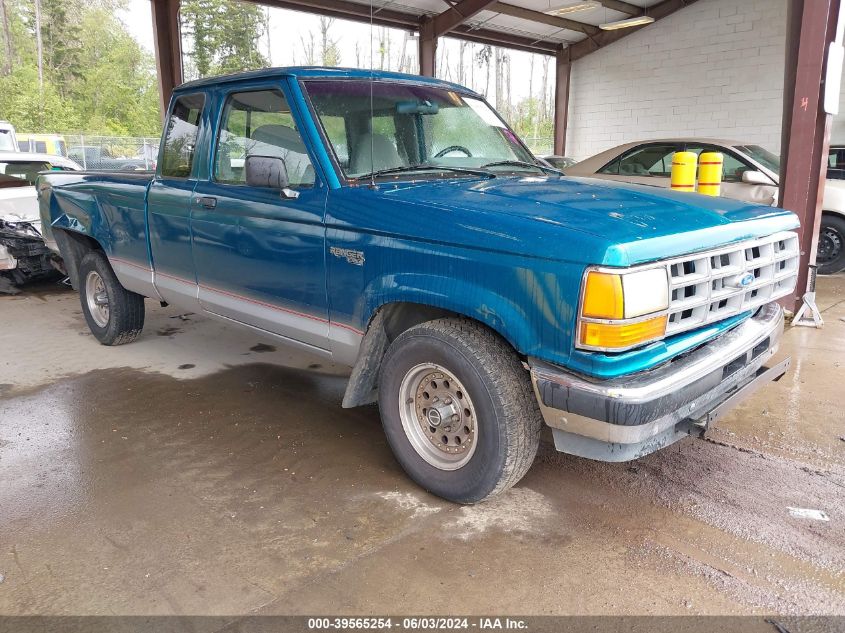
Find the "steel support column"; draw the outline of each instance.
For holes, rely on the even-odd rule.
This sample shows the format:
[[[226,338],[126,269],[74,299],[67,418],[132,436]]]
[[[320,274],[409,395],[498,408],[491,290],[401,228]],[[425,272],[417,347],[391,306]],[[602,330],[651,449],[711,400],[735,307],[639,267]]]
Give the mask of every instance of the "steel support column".
[[[182,67],[181,38],[179,20],[179,12],[180,4],[179,0],[151,0],[155,54],[159,84],[161,115],[165,116],[166,112],[173,89],[183,82]]]
[[[437,37],[434,28],[434,21],[430,18],[424,18],[420,24],[418,44],[419,64],[419,71],[420,75],[431,77],[435,77],[435,65],[436,59]]]
[[[807,290],[809,263],[815,263],[826,169],[826,157],[829,146],[831,117],[823,111],[823,96],[827,50],[835,35],[839,0],[790,0],[788,7],[786,66],[784,90],[779,205],[798,214],[801,221],[800,238],[801,257],[797,285],[788,307],[796,311],[801,304],[801,298]]]
[[[565,155],[568,120],[568,112],[571,71],[570,50],[566,49],[558,50],[555,57],[556,67],[555,103],[554,118],[554,155]]]

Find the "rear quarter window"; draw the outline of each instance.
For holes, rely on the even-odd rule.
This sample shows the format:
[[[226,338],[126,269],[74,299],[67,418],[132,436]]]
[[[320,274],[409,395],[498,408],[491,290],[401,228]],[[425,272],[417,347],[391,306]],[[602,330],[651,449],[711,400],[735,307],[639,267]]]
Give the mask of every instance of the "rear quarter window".
[[[191,175],[195,154],[200,121],[205,102],[205,96],[201,94],[180,96],[175,102],[168,120],[162,154],[161,176],[181,178],[187,178]]]

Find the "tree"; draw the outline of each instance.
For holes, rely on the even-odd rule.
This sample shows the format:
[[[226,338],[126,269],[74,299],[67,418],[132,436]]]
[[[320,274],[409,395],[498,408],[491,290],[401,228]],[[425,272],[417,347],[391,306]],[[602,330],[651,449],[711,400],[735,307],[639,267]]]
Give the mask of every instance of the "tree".
[[[337,40],[330,39],[329,32],[336,19],[321,16],[319,19],[319,24],[321,40],[321,46],[320,57],[324,66],[339,66],[341,58]]]
[[[2,20],[5,55],[3,66],[3,75],[9,75],[12,70],[12,60],[13,56],[12,37],[6,4],[6,0],[0,0],[0,20]]]
[[[157,135],[160,124],[156,75],[153,57],[142,49],[116,17],[116,10],[123,5],[120,0],[40,0],[41,18],[43,88],[39,89],[38,71],[37,28],[34,2],[30,0],[4,0],[10,42],[15,55],[11,65],[7,48],[6,61],[11,67],[9,75],[0,76],[0,111],[22,132],[57,132],[112,133],[139,135]]]
[[[486,67],[486,72],[484,89],[482,93],[485,97],[488,95],[490,74],[490,62],[493,55],[493,48],[489,45],[484,45],[476,55],[476,62],[479,68]]]
[[[315,40],[314,33],[309,30],[307,35],[307,39],[300,34],[300,39],[304,53],[304,59],[301,63],[304,65],[315,65],[316,63]]]
[[[269,60],[260,52],[260,42],[267,24],[261,8],[255,4],[230,0],[183,0],[181,11],[182,29],[190,44],[185,56],[189,67],[198,77],[235,72],[269,66]]]

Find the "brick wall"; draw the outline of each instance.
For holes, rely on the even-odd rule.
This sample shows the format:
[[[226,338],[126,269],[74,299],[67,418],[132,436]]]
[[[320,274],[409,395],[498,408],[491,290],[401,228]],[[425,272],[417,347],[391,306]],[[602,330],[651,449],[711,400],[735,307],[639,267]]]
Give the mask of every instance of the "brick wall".
[[[787,0],[700,0],[694,4],[573,64],[566,154],[581,159],[622,143],[644,139],[679,136],[713,137],[757,143],[779,152],[782,109],[782,94]],[[845,124],[844,120],[835,130],[845,142]]]

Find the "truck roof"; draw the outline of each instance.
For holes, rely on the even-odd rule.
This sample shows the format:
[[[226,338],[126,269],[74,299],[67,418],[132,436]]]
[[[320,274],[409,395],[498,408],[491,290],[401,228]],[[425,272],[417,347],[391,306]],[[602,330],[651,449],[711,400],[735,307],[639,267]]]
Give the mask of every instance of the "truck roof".
[[[196,88],[216,85],[250,79],[256,79],[278,77],[294,77],[298,79],[313,78],[337,78],[367,80],[371,79],[382,80],[412,81],[416,83],[422,83],[475,95],[474,91],[458,84],[430,77],[404,73],[354,68],[346,68],[311,66],[293,66],[289,67],[273,67],[256,70],[203,78],[183,83],[175,91],[180,92]]]

